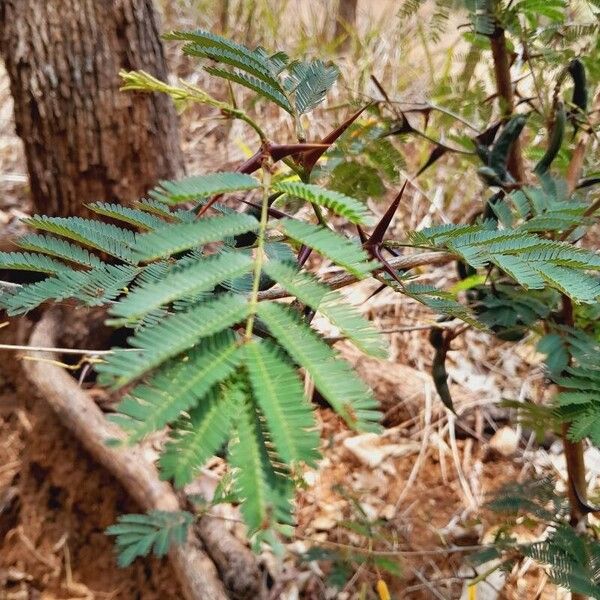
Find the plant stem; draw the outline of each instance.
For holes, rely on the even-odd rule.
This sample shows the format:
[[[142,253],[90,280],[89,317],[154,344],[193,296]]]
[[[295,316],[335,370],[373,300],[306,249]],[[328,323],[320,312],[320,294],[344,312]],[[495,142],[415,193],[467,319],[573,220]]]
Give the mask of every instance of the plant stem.
[[[513,89],[510,68],[509,55],[506,43],[505,31],[498,23],[490,37],[497,91],[500,101],[500,106],[503,116],[508,117],[513,113],[514,109]],[[508,159],[508,169],[510,173],[517,182],[522,182],[526,181],[521,148],[520,140],[516,139],[512,144]]]
[[[264,249],[265,239],[268,221],[269,205],[268,201],[269,199],[271,180],[270,164],[267,158],[263,161],[262,176],[262,197],[261,212],[255,257],[252,288],[249,300],[249,316],[246,324],[245,339],[246,343],[252,339],[255,316],[257,311],[260,281],[265,254]]]
[[[256,132],[259,137],[261,142],[266,142],[267,138],[266,134],[262,129],[248,114],[241,110],[228,108],[229,109],[225,109],[232,117],[237,118],[243,121],[249,125]]]
[[[574,442],[569,439],[568,434],[570,426],[570,422],[563,422],[561,428],[561,434],[567,469],[568,489],[570,512],[570,524],[576,531],[580,532],[585,529],[587,522],[587,513],[585,504],[587,494],[586,473],[584,455],[583,440]],[[570,298],[563,295],[562,300],[562,323],[570,327],[574,326],[573,304]],[[572,600],[587,600],[587,595],[573,592],[571,596]]]
[[[570,522],[573,527],[577,529],[584,527],[587,520],[586,512],[581,505],[586,499],[586,490],[585,465],[583,447],[583,441],[573,442],[568,439],[568,432],[570,423],[562,423],[562,438],[567,468],[568,482],[569,483],[568,490],[570,505]]]

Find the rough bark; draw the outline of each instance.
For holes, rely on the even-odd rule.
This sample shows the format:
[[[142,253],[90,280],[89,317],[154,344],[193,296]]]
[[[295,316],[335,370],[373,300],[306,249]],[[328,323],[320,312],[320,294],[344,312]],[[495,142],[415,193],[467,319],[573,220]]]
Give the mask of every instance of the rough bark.
[[[150,0],[0,0],[0,47],[8,71],[15,108],[16,131],[24,143],[34,208],[38,212],[50,215],[86,215],[84,203],[94,201],[131,202],[141,197],[158,179],[172,177],[181,171],[182,161],[178,143],[177,118],[171,102],[166,96],[124,93],[120,91],[119,69],[143,69],[162,79],[166,78],[166,64],[160,39],[158,17]]]

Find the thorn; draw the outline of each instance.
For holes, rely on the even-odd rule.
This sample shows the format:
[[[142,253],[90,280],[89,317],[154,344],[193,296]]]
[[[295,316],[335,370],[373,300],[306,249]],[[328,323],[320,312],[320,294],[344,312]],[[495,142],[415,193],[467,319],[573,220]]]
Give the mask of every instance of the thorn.
[[[363,245],[367,244],[368,240],[368,238],[366,234],[360,225],[356,225],[356,227],[359,237],[360,240]]]
[[[386,272],[398,283],[403,286],[404,282],[399,278],[396,272],[382,255],[380,247],[375,246],[369,249],[369,251],[372,256],[382,264],[382,269]]]
[[[356,112],[348,118],[321,140],[322,144],[332,145],[366,109],[374,103],[369,103]],[[304,153],[299,162],[300,162],[307,172],[310,172],[320,157],[324,154],[325,150],[317,149]]]
[[[370,246],[377,247],[383,242],[383,238],[396,212],[406,187],[408,180],[406,180],[396,197],[392,202],[379,222],[365,245]]]
[[[280,145],[275,143],[268,148],[268,151],[274,161],[279,161],[287,156],[304,153],[308,151],[318,151],[325,152],[331,144],[330,143],[317,142],[313,143],[307,143],[285,144]]]
[[[449,150],[441,145],[436,145],[432,151],[429,157],[422,167],[418,171],[415,176],[416,178],[420,175],[428,168],[432,165]]]
[[[300,249],[297,260],[298,262],[299,267],[305,266],[304,265],[310,256],[312,251],[312,249],[308,247],[303,245]]]

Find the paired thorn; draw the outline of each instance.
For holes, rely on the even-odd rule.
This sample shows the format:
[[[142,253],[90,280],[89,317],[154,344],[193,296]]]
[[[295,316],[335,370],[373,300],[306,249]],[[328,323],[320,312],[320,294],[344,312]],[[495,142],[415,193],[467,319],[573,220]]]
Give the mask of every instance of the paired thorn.
[[[364,248],[371,256],[382,264],[384,271],[390,275],[395,281],[402,285],[402,281],[399,277],[395,269],[393,269],[383,255],[384,244],[383,240],[386,233],[399,206],[408,182],[406,179],[399,192],[390,205],[368,239],[361,227],[357,226],[358,233]]]
[[[321,144],[329,146],[333,144],[368,107],[372,105],[371,102],[360,109],[348,118],[321,140]],[[306,171],[310,172],[315,165],[318,159],[323,155],[327,148],[323,149],[316,149],[305,152],[302,155],[299,162]]]
[[[257,152],[236,168],[236,172],[250,174],[262,167],[265,156],[269,156],[275,163],[290,156],[302,167],[308,175],[317,161],[326,151],[347,129],[362,113],[371,104],[367,104],[348,118],[319,142],[308,142],[288,144],[276,144],[266,141]],[[219,194],[210,199],[197,213],[198,218],[204,215],[224,194]]]
[[[251,157],[237,167],[236,172],[250,174],[262,167],[265,157],[269,157],[275,162],[279,161],[288,156],[297,156],[310,151],[320,151],[322,154],[331,144],[319,142],[309,143],[285,144],[272,144],[267,142]],[[211,198],[197,213],[198,218],[202,217],[211,207],[223,197],[223,194],[219,194]]]

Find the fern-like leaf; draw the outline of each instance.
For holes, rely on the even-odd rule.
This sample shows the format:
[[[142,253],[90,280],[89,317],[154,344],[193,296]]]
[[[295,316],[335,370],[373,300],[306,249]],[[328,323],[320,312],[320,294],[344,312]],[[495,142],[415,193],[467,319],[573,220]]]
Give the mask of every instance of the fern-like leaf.
[[[375,262],[369,260],[369,256],[359,245],[327,228],[309,223],[287,219],[281,219],[280,226],[286,235],[297,242],[313,249],[336,264],[346,269],[360,279],[367,275],[379,265]]]
[[[308,184],[296,181],[282,181],[274,184],[273,189],[281,192],[327,208],[333,212],[345,218],[352,223],[359,224],[365,223],[369,216],[364,204],[352,197],[312,184]]]
[[[243,213],[232,213],[227,215],[203,219],[190,223],[171,224],[159,230],[139,235],[133,248],[134,256],[140,261],[149,261],[167,257],[172,255],[207,243],[220,241],[225,238],[256,230],[259,224],[254,217]]]
[[[223,332],[217,335],[203,340],[186,356],[167,364],[158,371],[147,384],[138,385],[117,407],[117,414],[111,417],[128,432],[130,441],[134,442],[176,420],[182,413],[196,404],[214,385],[227,378],[239,364],[240,358],[233,332]]]
[[[219,50],[227,51],[230,56],[234,56],[248,64],[251,64],[254,70],[272,73],[275,62],[266,53],[250,49],[229,39],[223,37],[208,31],[198,29],[193,31],[182,31],[172,32],[165,35],[165,39],[190,42],[183,49],[187,52],[191,49],[198,50],[202,48],[212,52]],[[219,58],[213,59],[219,61]]]
[[[377,422],[381,416],[377,409],[377,404],[371,392],[344,360],[343,360],[288,308],[277,303],[264,302],[259,304],[258,315],[267,326],[277,341],[295,361],[309,373],[321,393],[336,411],[350,426],[359,430],[370,431],[380,430]]]
[[[549,567],[551,576],[554,582],[570,590],[600,600],[600,543],[585,536],[578,535],[569,525],[560,525],[547,539],[524,547],[522,553]]]
[[[21,270],[50,274],[56,274],[64,270],[70,269],[65,264],[41,254],[14,252],[0,252],[0,268],[4,269]]]
[[[184,53],[193,56],[210,59],[230,66],[238,69],[243,72],[260,80],[272,88],[282,92],[280,84],[267,65],[263,64],[262,60],[258,59],[256,54],[241,53],[233,51],[229,49],[212,46],[202,46],[193,44],[187,44],[184,48]]]
[[[165,226],[167,223],[162,219],[147,212],[140,209],[132,208],[118,204],[95,202],[97,203],[87,204],[88,208],[94,212],[135,226],[147,230],[153,230]]]
[[[288,90],[292,92],[297,112],[300,114],[306,113],[316,107],[324,98],[328,90],[333,86],[339,75],[339,69],[334,65],[326,65],[322,60],[315,60],[309,63],[299,62],[293,62],[288,68],[290,75]]]
[[[63,300],[69,298],[75,298],[82,303],[92,306],[104,304],[120,295],[131,281],[139,272],[138,268],[128,265],[103,265],[87,271],[62,270],[55,275],[39,282],[23,286],[11,294],[2,295],[2,303],[9,315],[24,314],[48,300]]]
[[[232,72],[216,67],[206,67],[205,70],[210,74],[239,84],[272,101],[290,114],[294,114],[294,110],[286,96],[281,92],[279,88],[276,88],[262,80],[242,72]]]
[[[21,248],[50,255],[67,261],[87,267],[99,267],[103,262],[96,256],[85,249],[70,243],[65,240],[51,236],[31,234],[19,238],[17,242]]]
[[[383,358],[388,354],[382,337],[372,325],[358,313],[356,309],[345,301],[339,293],[331,290],[325,285],[320,283],[308,273],[298,271],[294,266],[276,261],[270,261],[264,265],[264,271],[285,289],[314,310],[321,313],[361,350],[370,355]]]
[[[303,388],[294,369],[274,346],[267,342],[251,342],[245,348],[246,366],[254,395],[268,426],[269,433],[279,457],[288,465],[292,465],[303,462],[314,467],[319,454],[317,450],[319,441],[311,408],[304,396]]]
[[[117,387],[122,386],[173,357],[193,347],[200,339],[211,336],[230,327],[244,319],[248,313],[248,304],[244,298],[236,295],[219,295],[185,312],[179,312],[163,320],[155,326],[143,328],[128,340],[132,347],[140,350],[136,352],[115,350],[104,362],[97,365],[96,369],[102,376],[102,381]]]
[[[57,217],[33,216],[22,221],[38,229],[62,236],[104,252],[127,262],[131,262],[131,246],[135,243],[136,235],[133,231],[117,227],[117,226],[99,221],[75,217]]]
[[[106,533],[116,536],[116,542],[118,553],[118,563],[122,568],[130,565],[137,557],[146,556],[152,551],[155,555],[160,557],[166,555],[172,544],[181,544],[185,542],[189,528],[194,520],[194,515],[185,511],[173,512],[155,510],[145,514],[128,514],[119,516],[118,523],[106,529]]]
[[[238,397],[235,423],[238,438],[231,443],[228,455],[231,464],[235,470],[234,476],[238,495],[243,499],[241,510],[251,535],[264,533],[281,523],[286,524],[291,523],[291,501],[292,489],[288,481],[274,469],[268,453],[267,442],[253,404],[249,402],[243,389],[238,387],[235,391]]]
[[[195,220],[196,216],[194,212],[185,210],[172,211],[168,205],[158,200],[151,198],[147,198],[137,202],[136,205],[139,209],[152,214],[160,216],[169,222],[191,222]]]
[[[110,314],[127,319],[136,319],[177,299],[212,290],[218,284],[229,278],[238,276],[248,271],[252,265],[252,260],[243,253],[225,252],[220,254],[207,257],[176,269],[172,273],[166,274],[158,280],[147,283],[137,287],[124,298],[110,309]]]
[[[165,479],[173,479],[176,487],[182,487],[191,481],[200,467],[228,440],[237,406],[230,400],[230,387],[225,385],[221,390],[213,389],[196,407],[189,411],[189,416],[183,416],[175,425],[159,462],[161,469],[161,477]]]
[[[198,176],[193,176],[174,181],[162,181],[150,192],[150,196],[157,201],[173,204],[206,198],[214,195],[242,191],[248,191],[258,188],[260,184],[256,179],[246,174],[234,172],[220,172]]]

